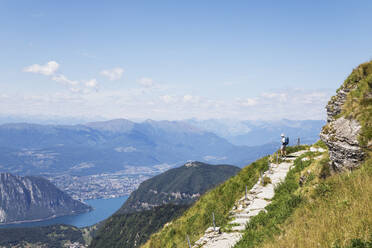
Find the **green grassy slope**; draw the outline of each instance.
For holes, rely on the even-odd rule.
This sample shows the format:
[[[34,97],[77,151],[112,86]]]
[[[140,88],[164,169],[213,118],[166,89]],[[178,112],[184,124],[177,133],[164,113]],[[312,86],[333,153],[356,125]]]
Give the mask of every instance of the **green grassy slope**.
[[[235,202],[244,195],[246,185],[249,191],[259,178],[260,173],[267,170],[270,157],[269,155],[256,161],[242,169],[237,175],[231,178],[224,183],[211,190],[206,193],[190,208],[179,218],[173,221],[158,232],[152,235],[148,241],[141,247],[148,248],[162,248],[185,247],[186,243],[186,236],[189,236],[190,240],[192,243],[196,241],[203,235],[205,230],[212,225],[212,213],[215,213],[216,225],[225,228],[229,220],[229,212],[232,208]],[[296,147],[288,147],[288,152],[290,153],[307,148],[306,146],[300,146]]]
[[[247,226],[247,228],[244,233],[243,239],[235,247],[255,247],[262,242],[262,241],[271,237],[277,233],[280,233],[280,224],[284,222],[303,201],[303,197],[299,194],[295,194],[299,187],[299,179],[303,170],[311,165],[314,161],[313,159],[315,155],[320,155],[312,152],[308,152],[294,160],[294,166],[288,173],[284,182],[275,189],[275,195],[270,205],[266,207],[267,212],[261,212],[257,216],[253,217]],[[306,161],[301,160],[306,157],[310,159]]]
[[[372,247],[372,153],[371,149],[372,127],[372,60],[357,67],[345,81],[340,89],[352,89],[347,96],[341,112],[337,117],[352,118],[358,120],[361,125],[361,131],[358,139],[360,144],[366,153],[365,160],[359,169],[347,173],[331,175],[326,157],[319,163],[315,162],[297,173],[295,180],[291,180],[292,170],[285,183],[279,188],[272,206],[267,207],[268,211],[252,219],[241,241],[236,247],[264,247],[268,248],[279,247],[328,247],[333,248],[350,247],[359,248]],[[292,204],[288,201],[285,208],[275,206],[276,203],[280,204],[280,198],[289,200],[291,196],[300,200],[296,204]],[[300,188],[299,181],[299,175],[307,176],[307,182]],[[291,186],[287,192],[279,190],[285,185]]]
[[[278,190],[273,203],[268,209],[269,211],[253,218],[244,234],[243,240],[235,247],[263,247],[267,248],[282,247],[294,247],[298,248],[309,247],[327,247],[331,248],[346,247],[372,247],[367,245],[372,233],[372,165],[371,159],[365,161],[361,168],[348,173],[334,175],[322,180],[323,166],[327,165],[327,156],[318,162],[311,163],[292,179],[290,174],[285,182]],[[299,186],[299,175],[307,175],[304,187]],[[283,185],[290,190],[286,192],[282,190]],[[296,169],[300,163],[296,160]],[[292,199],[297,199],[294,205]]]
[[[331,175],[329,168],[329,160],[328,153],[320,154],[310,152],[297,159],[294,167],[288,174],[284,182],[276,188],[276,193],[271,204],[266,208],[267,212],[263,212],[252,218],[243,235],[243,239],[234,247],[330,247],[334,248],[345,247],[370,247],[372,230],[372,168],[371,154],[372,118],[372,61],[358,66],[345,81],[342,87],[353,89],[349,94],[340,114],[346,118],[354,118],[359,121],[362,127],[359,140],[366,152],[364,164],[358,169],[348,173]],[[251,188],[258,178],[259,172],[267,169],[268,157],[265,157],[246,167],[236,176],[207,193],[179,218],[153,235],[143,247],[148,248],[161,248],[186,247],[186,235],[190,237],[191,242],[196,241],[211,224],[211,214],[215,212],[218,226],[224,226],[228,220],[228,213],[236,200],[244,194],[244,184]],[[319,142],[315,145],[325,147],[323,143]],[[310,160],[300,160],[305,156]],[[313,159],[321,154],[321,158]]]
[[[228,220],[228,213],[237,199],[244,194],[245,186],[246,184],[249,189],[255,184],[259,177],[260,172],[268,169],[268,156],[261,159],[244,168],[235,176],[205,194],[189,209],[179,218],[173,221],[162,229],[157,233],[151,236],[147,243],[142,247],[156,248],[181,247],[185,246],[186,238],[185,240],[187,234],[192,242],[196,241],[204,232],[206,228],[212,225],[212,213],[215,212],[216,222],[217,226],[222,226],[226,224]]]

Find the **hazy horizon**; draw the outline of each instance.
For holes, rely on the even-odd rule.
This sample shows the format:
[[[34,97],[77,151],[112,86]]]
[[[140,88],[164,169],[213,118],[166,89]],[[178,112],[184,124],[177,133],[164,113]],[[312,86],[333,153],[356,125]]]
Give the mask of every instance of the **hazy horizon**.
[[[223,118],[200,118],[192,117],[194,118],[176,119],[164,119],[142,118],[106,118],[97,116],[97,117],[80,117],[66,116],[66,117],[47,115],[43,116],[43,115],[28,116],[26,115],[22,116],[12,115],[0,115],[0,125],[10,123],[19,123],[42,124],[69,125],[84,124],[92,122],[102,122],[116,120],[127,120],[138,123],[147,121],[151,120],[156,121],[185,121],[190,120],[205,121],[216,120],[224,122],[240,122],[244,121],[255,122],[269,122],[292,121],[327,121],[324,119],[289,119],[285,118],[279,119],[257,119],[253,120],[245,119]]]

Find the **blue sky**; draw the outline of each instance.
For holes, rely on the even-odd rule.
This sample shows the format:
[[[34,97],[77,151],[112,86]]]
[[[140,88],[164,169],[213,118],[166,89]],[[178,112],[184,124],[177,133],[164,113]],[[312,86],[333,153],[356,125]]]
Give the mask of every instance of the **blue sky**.
[[[325,119],[324,107],[326,102],[355,66],[372,58],[372,36],[371,1],[130,1],[37,1],[1,0],[0,5],[0,88],[0,115],[22,115],[54,117],[155,119],[214,118],[257,119]]]

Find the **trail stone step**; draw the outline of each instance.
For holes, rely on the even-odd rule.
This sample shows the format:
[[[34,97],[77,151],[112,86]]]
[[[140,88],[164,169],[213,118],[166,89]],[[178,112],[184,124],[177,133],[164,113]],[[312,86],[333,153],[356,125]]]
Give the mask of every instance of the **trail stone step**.
[[[247,212],[243,212],[235,215],[232,217],[239,218],[250,218],[257,215],[260,211],[263,211],[261,210],[254,210]]]
[[[301,151],[290,154],[294,157],[290,157],[280,164],[269,164],[269,170],[263,173],[262,175],[270,178],[271,182],[264,187],[260,178],[258,181],[247,194],[247,200],[245,195],[236,202],[233,208],[229,213],[233,220],[228,223],[233,225],[230,230],[232,231],[227,233],[213,230],[213,227],[209,227],[206,231],[205,235],[198,240],[192,248],[232,248],[242,237],[242,231],[244,231],[251,218],[257,215],[262,211],[266,211],[265,207],[270,204],[271,200],[274,196],[275,192],[275,187],[279,184],[284,181],[288,172],[293,165],[293,161],[299,156],[308,151]]]
[[[210,242],[209,242],[202,247],[207,248],[229,248],[233,247],[236,243],[238,241],[242,238],[242,234],[240,233],[222,233],[217,239]]]
[[[240,232],[245,230],[245,225],[240,225],[238,226],[233,226],[231,230],[236,232]]]
[[[230,222],[230,224],[234,224],[245,225],[249,220],[250,219],[245,219],[239,218],[237,219],[236,219]]]
[[[250,211],[257,210],[261,210],[265,208],[269,203],[267,200],[261,199],[259,198],[255,200],[252,204],[247,207],[247,210]]]
[[[271,199],[274,195],[275,194],[274,189],[274,185],[270,184],[266,186],[261,193],[257,194],[257,198],[266,199]]]

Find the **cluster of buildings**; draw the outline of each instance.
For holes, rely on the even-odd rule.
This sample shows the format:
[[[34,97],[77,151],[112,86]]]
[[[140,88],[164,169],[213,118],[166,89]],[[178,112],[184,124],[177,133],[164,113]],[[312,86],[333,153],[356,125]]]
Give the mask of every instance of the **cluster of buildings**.
[[[137,174],[133,175],[129,175],[123,172],[118,172],[114,173],[106,173],[93,175],[83,176],[73,176],[66,174],[50,177],[49,180],[62,190],[69,194],[75,199],[82,200],[104,198],[113,198],[128,195],[133,191],[138,188],[139,184],[150,177],[149,175]]]

